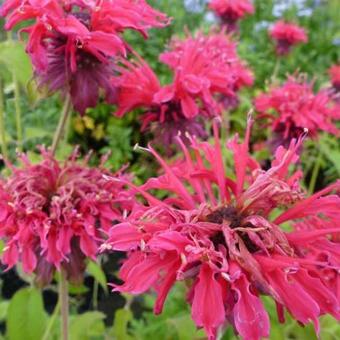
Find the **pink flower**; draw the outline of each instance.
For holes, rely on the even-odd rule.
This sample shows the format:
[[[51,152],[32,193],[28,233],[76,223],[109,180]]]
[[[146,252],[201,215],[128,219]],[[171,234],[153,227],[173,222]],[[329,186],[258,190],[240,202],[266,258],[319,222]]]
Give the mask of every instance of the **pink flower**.
[[[209,3],[209,8],[215,12],[221,19],[223,23],[227,26],[228,31],[233,31],[237,29],[237,22],[245,16],[245,15],[254,13],[254,7],[250,0],[211,0]]]
[[[99,245],[105,232],[115,223],[122,221],[123,209],[130,209],[131,204],[129,194],[122,189],[122,184],[107,179],[111,174],[101,167],[91,168],[85,163],[81,164],[76,162],[76,152],[63,164],[57,162],[48,152],[42,150],[42,162],[32,165],[24,154],[21,158],[23,167],[17,168],[10,165],[13,174],[0,185],[1,208],[0,221],[0,237],[5,241],[6,245],[2,260],[9,270],[20,261],[23,266],[24,271],[28,273],[36,272],[38,284],[44,285],[52,279],[55,268],[63,267],[71,281],[80,282],[82,279],[86,258],[95,259]],[[117,173],[116,178],[123,176]]]
[[[249,153],[250,121],[243,144],[236,135],[227,145],[234,157],[234,168],[225,169],[220,139],[215,121],[214,126],[215,143],[199,142],[193,137],[190,150],[179,140],[184,152],[184,159],[170,167],[150,145],[148,150],[157,160],[164,171],[163,175],[148,180],[144,185],[137,186],[127,183],[142,199],[143,204],[138,206],[125,222],[111,227],[108,239],[103,247],[127,252],[127,259],[119,272],[124,284],[114,286],[116,291],[138,294],[154,289],[157,294],[155,313],[160,313],[169,290],[178,281],[188,280],[191,285],[188,294],[188,301],[191,305],[193,318],[198,327],[203,327],[211,339],[216,339],[219,329],[228,322],[243,339],[258,339],[269,336],[269,319],[259,295],[267,295],[276,301],[281,322],[285,308],[301,325],[313,322],[318,332],[318,316],[328,313],[339,319],[340,315],[339,290],[338,292],[340,261],[339,254],[340,220],[340,197],[329,193],[340,188],[339,182],[308,198],[298,183],[302,175],[301,171],[291,172],[292,166],[298,162],[297,152],[303,139],[292,140],[288,148],[278,147],[270,169],[263,171]],[[153,195],[160,191],[162,200]]]
[[[203,138],[207,135],[201,122],[220,114],[221,110],[221,100],[229,99],[237,102],[237,92],[244,86],[252,85],[253,77],[251,73],[238,58],[235,44],[228,36],[222,33],[205,36],[199,33],[196,37],[188,37],[185,41],[173,40],[170,51],[161,54],[160,60],[171,68],[174,74],[172,83],[163,87],[152,69],[137,55],[138,61],[130,63],[125,62],[125,67],[120,68],[121,76],[113,79],[114,87],[118,87],[118,108],[116,115],[121,117],[130,111],[137,108],[143,108],[147,111],[142,118],[142,131],[151,126],[151,130],[156,134],[156,139],[163,144],[169,145],[174,142],[179,131],[185,142],[187,133]]]
[[[114,61],[116,57],[126,56],[127,46],[120,35],[127,29],[137,30],[147,37],[147,30],[152,27],[164,27],[169,21],[165,15],[153,9],[143,0],[134,1],[124,0],[114,1],[86,0],[68,1],[46,0],[42,1],[30,0],[6,1],[2,7],[1,14],[7,17],[5,28],[10,29],[19,22],[29,19],[36,20],[32,25],[22,30],[29,34],[27,50],[32,59],[40,86],[46,86],[51,91],[61,90],[70,93],[74,108],[82,114],[90,107],[95,107],[99,99],[100,92],[104,92],[108,103],[116,103],[116,92],[110,81],[114,70]]]
[[[262,94],[257,97],[255,101],[256,110],[269,119],[270,124],[279,144],[287,145],[291,138],[295,138],[302,133],[304,129],[308,129],[308,134],[313,138],[317,138],[320,132],[324,131],[338,136],[340,132],[334,124],[335,121],[340,118],[340,112],[333,106],[331,97],[328,92],[322,90],[316,93],[313,90],[313,84],[309,83],[302,77],[298,78],[290,77],[281,87],[274,87],[266,94]],[[270,113],[273,109],[274,114]]]
[[[305,43],[309,40],[304,29],[301,27],[295,24],[282,21],[277,21],[274,25],[269,32],[270,37],[277,42],[276,51],[278,55],[285,55],[289,53],[291,49],[291,47],[304,42]]]
[[[221,97],[221,100],[238,101],[237,92],[242,88],[253,84],[254,78],[251,71],[239,57],[237,53],[237,44],[223,30],[218,33],[211,32],[208,36],[200,33],[193,37],[189,36],[183,41],[174,38],[170,46],[170,51],[161,54],[159,59],[175,71],[181,70],[182,74],[186,73],[193,74],[200,78],[201,82],[209,85],[210,94],[202,93],[205,97],[209,96],[208,102],[214,102],[214,97],[216,94]],[[215,110],[218,110],[218,106],[215,101]]]
[[[340,65],[334,65],[330,67],[328,71],[329,73],[330,78],[332,85],[336,92],[340,92]]]

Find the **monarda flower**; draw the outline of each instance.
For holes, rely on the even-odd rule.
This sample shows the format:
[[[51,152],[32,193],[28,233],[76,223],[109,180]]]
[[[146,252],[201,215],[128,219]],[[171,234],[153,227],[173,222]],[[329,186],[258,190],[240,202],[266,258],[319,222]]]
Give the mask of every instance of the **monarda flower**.
[[[148,29],[152,27],[164,27],[169,21],[166,16],[150,7],[144,0],[133,1],[127,0],[89,1],[81,0],[73,1],[47,0],[43,1],[23,0],[21,1],[6,1],[3,5],[0,13],[8,18],[4,27],[9,30],[18,23],[30,19],[34,20],[33,24],[22,30],[29,35],[27,47],[27,51],[31,57],[38,80],[40,86],[46,86],[51,91],[61,90],[71,95],[73,105],[76,110],[83,114],[87,108],[96,106],[99,98],[100,92],[104,92],[106,101],[114,104],[117,96],[110,80],[113,74],[113,62],[117,56],[125,56],[128,48],[120,35],[127,29],[131,29],[141,32],[146,38]]]
[[[280,322],[284,321],[285,309],[302,325],[313,322],[317,333],[319,329],[318,316],[328,313],[340,319],[340,278],[339,273],[340,197],[330,193],[340,188],[339,182],[309,197],[300,189],[299,180],[303,174],[299,171],[289,172],[298,160],[297,153],[303,138],[293,139],[288,148],[278,147],[270,169],[264,171],[248,152],[250,129],[249,123],[244,143],[240,143],[237,136],[226,145],[233,154],[234,168],[226,169],[223,160],[221,142],[218,136],[218,127],[214,124],[215,143],[211,144],[193,139],[190,151],[182,142],[185,159],[173,166],[168,165],[149,145],[148,151],[152,153],[164,170],[164,175],[149,179],[144,185],[138,186],[128,183],[142,198],[143,204],[124,222],[113,226],[103,249],[110,248],[128,253],[120,272],[123,285],[114,285],[115,291],[139,294],[154,289],[157,295],[154,312],[161,313],[168,293],[176,281],[186,281],[190,287],[187,298],[192,308],[192,317],[198,327],[203,327],[211,340],[215,339],[222,326],[229,325],[244,339],[258,339],[269,336],[270,320],[259,296],[264,295],[269,296],[276,302]],[[156,192],[161,193],[162,200],[157,198]]]
[[[236,42],[232,40],[231,36],[226,34],[224,30],[219,33],[212,33],[205,35],[198,33],[195,37],[188,36],[185,40],[173,39],[170,45],[169,51],[165,52],[160,55],[160,60],[174,70],[180,69],[184,66],[181,63],[186,52],[189,56],[191,49],[196,49],[206,62],[204,73],[211,84],[211,90],[219,99],[222,102],[225,109],[230,109],[235,108],[238,104],[238,92],[241,88],[253,85],[254,77],[251,71],[239,57],[237,53],[237,46]],[[199,59],[196,67],[203,64]],[[206,64],[209,59],[211,64]]]
[[[226,27],[229,32],[237,30],[237,25],[238,21],[248,14],[254,14],[254,8],[250,0],[211,0],[209,3],[209,8],[215,12],[217,16],[221,19],[222,22]]]
[[[308,40],[307,34],[303,28],[295,24],[282,21],[277,21],[274,25],[269,31],[269,34],[272,39],[276,41],[276,53],[280,56],[286,55],[290,52],[292,47],[301,43],[306,43]]]
[[[107,179],[113,175],[101,166],[97,168],[90,168],[87,164],[87,160],[82,163],[76,161],[76,152],[64,163],[60,163],[52,157],[49,152],[42,150],[42,161],[37,164],[31,164],[25,155],[21,156],[22,167],[18,168],[11,166],[12,174],[8,179],[1,181],[0,186],[0,236],[5,242],[5,246],[2,261],[9,269],[21,262],[25,273],[35,272],[38,284],[43,286],[51,281],[55,269],[63,268],[66,272],[69,280],[76,283],[81,282],[87,258],[95,260],[98,248],[105,234],[113,224],[123,220],[124,211],[130,209],[131,203],[129,194],[123,189],[121,184]],[[124,176],[120,173],[113,176],[118,178]]]
[[[336,93],[340,93],[340,64],[338,65],[334,65],[330,67],[328,71],[331,82],[334,89]]]
[[[282,144],[287,146],[291,138],[295,138],[301,134],[304,129],[308,129],[309,135],[313,138],[317,138],[320,131],[323,131],[338,136],[340,132],[334,124],[336,120],[340,118],[340,113],[332,103],[332,99],[328,92],[323,90],[316,93],[313,90],[313,84],[306,81],[304,77],[297,78],[289,77],[287,81],[281,86],[270,89],[268,93],[259,95],[255,101],[256,110],[261,113],[261,116],[268,118],[273,132],[275,141],[274,146]]]
[[[171,84],[162,86],[152,69],[142,60],[138,56],[136,62],[125,63],[125,67],[121,68],[121,77],[113,79],[114,86],[118,88],[118,108],[116,115],[121,117],[131,110],[138,108],[144,108],[145,112],[142,118],[142,131],[151,126],[151,130],[155,135],[157,140],[166,145],[173,144],[179,132],[183,137],[183,141],[187,141],[186,134],[194,135],[203,139],[206,135],[202,122],[221,113],[221,98],[236,102],[239,89],[252,83],[253,79],[252,74],[239,59],[236,53],[235,43],[231,41],[229,37],[223,33],[204,36],[200,33],[195,37],[188,37],[184,42],[176,39],[171,43],[171,50],[161,54],[160,60],[171,68],[173,72],[173,80]]]

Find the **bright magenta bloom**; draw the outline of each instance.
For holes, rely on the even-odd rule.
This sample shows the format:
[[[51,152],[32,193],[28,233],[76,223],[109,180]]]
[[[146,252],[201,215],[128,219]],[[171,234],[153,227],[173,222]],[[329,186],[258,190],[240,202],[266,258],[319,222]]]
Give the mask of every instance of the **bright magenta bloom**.
[[[179,132],[185,140],[187,133],[201,137],[206,135],[201,122],[205,119],[210,119],[221,112],[221,100],[237,101],[237,93],[241,87],[252,85],[253,77],[251,73],[237,56],[235,43],[231,41],[229,37],[223,33],[204,36],[200,34],[196,37],[188,37],[185,41],[175,40],[171,43],[171,51],[161,54],[160,60],[169,66],[174,74],[172,83],[163,87],[152,70],[143,60],[133,63],[125,63],[126,68],[122,68],[120,78],[114,80],[114,86],[118,88],[118,109],[115,115],[122,116],[133,109],[141,107],[147,110],[143,117],[142,131],[152,125],[152,130],[165,145],[172,144]]]
[[[245,15],[254,13],[254,8],[250,0],[211,0],[209,3],[209,8],[215,12],[221,19],[223,23],[227,26],[228,31],[234,31],[237,27],[237,22],[245,16]]]
[[[321,130],[338,136],[340,132],[333,123],[340,118],[340,112],[333,106],[331,97],[328,91],[321,91],[314,93],[313,88],[313,84],[309,83],[303,78],[298,79],[290,77],[281,87],[274,87],[266,94],[262,94],[257,97],[255,101],[256,109],[264,116],[268,118],[272,127],[273,132],[277,135],[280,144],[287,145],[292,137],[296,137],[302,133],[304,129],[308,129],[308,133],[312,138],[316,138]]]
[[[164,175],[150,179],[140,187],[129,184],[143,198],[144,206],[139,206],[123,223],[114,225],[103,249],[112,248],[119,251],[126,251],[128,256],[120,271],[120,276],[124,283],[114,287],[116,291],[140,294],[153,288],[158,293],[154,313],[161,313],[167,294],[176,281],[188,280],[191,285],[188,295],[188,300],[192,307],[192,316],[198,327],[204,327],[210,339],[215,339],[218,331],[224,324],[230,324],[243,339],[258,339],[269,336],[269,319],[259,295],[270,295],[276,302],[280,319],[284,320],[284,308],[301,324],[313,322],[318,332],[318,316],[328,313],[340,319],[340,278],[339,273],[340,197],[329,193],[340,188],[339,182],[308,198],[299,185],[300,171],[290,173],[290,167],[298,162],[297,152],[302,140],[292,140],[288,149],[278,147],[270,170],[264,171],[248,152],[250,129],[249,123],[244,143],[238,143],[238,135],[227,144],[234,156],[234,169],[226,169],[223,162],[221,144],[214,124],[215,141],[213,145],[192,139],[191,154],[182,142],[185,159],[170,167],[150,146],[149,150],[155,157],[164,170]],[[158,190],[168,194],[161,201],[150,193]]]
[[[295,24],[282,21],[278,21],[269,31],[270,37],[277,42],[276,51],[278,55],[285,55],[289,53],[292,47],[303,42],[306,43],[308,40],[307,34],[303,28]]]
[[[73,106],[78,111],[83,114],[88,107],[95,107],[98,101],[100,90],[104,91],[106,99],[109,103],[114,103],[116,99],[116,93],[110,81],[113,74],[113,61],[116,56],[125,56],[127,47],[120,34],[127,29],[134,29],[146,36],[148,28],[155,27],[164,27],[169,21],[165,15],[151,8],[144,0],[132,1],[128,0],[88,1],[83,0],[71,1],[49,0],[42,1],[30,0],[6,1],[1,9],[1,14],[7,17],[5,28],[10,29],[18,23],[30,19],[35,19],[34,23],[23,30],[29,34],[27,50],[31,57],[39,82],[40,86],[47,86],[50,91],[62,90],[71,94]]]
[[[81,164],[76,162],[76,153],[67,161],[63,164],[59,163],[47,152],[43,150],[42,154],[43,160],[38,164],[31,164],[25,156],[21,158],[23,167],[17,168],[12,167],[12,176],[0,183],[1,210],[0,217],[0,236],[6,243],[2,261],[10,269],[20,261],[25,272],[30,273],[34,271],[37,275],[37,281],[43,285],[49,282],[52,278],[55,268],[64,267],[70,280],[78,282],[82,279],[86,258],[96,259],[97,250],[104,233],[108,231],[114,222],[122,221],[123,210],[130,208],[130,197],[119,182],[108,181],[107,176],[113,176],[102,167],[91,168],[85,163]],[[117,173],[116,177],[123,176]]]
[[[334,89],[335,89],[336,92],[340,92],[340,65],[332,65],[334,66],[330,67],[328,72],[329,72],[330,79]]]

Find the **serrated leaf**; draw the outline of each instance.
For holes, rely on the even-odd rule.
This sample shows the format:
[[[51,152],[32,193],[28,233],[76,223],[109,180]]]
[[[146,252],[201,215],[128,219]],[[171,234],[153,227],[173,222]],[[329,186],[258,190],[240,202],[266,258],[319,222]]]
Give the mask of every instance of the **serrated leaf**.
[[[133,316],[131,311],[127,309],[123,308],[116,311],[115,314],[114,322],[112,330],[114,335],[117,340],[132,340],[132,338],[128,333],[128,322],[132,320]]]
[[[105,315],[97,311],[87,312],[83,314],[73,317],[70,323],[70,340],[88,340],[93,339],[94,336],[100,336],[104,334],[105,328],[103,320],[105,319]]]
[[[47,316],[44,310],[42,295],[40,291],[31,287],[29,288],[24,288],[18,291],[12,298],[8,307],[7,320],[6,327],[7,325],[7,336],[8,340],[35,340],[40,339],[44,333],[46,324]]]
[[[107,280],[104,272],[102,269],[96,262],[90,261],[87,266],[87,273],[94,277],[99,283],[102,287],[105,292],[108,293],[108,291]]]

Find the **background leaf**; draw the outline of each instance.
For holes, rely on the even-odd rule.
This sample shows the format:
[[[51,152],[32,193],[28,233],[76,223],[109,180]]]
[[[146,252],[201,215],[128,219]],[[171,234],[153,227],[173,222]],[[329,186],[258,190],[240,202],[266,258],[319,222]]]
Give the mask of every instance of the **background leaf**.
[[[7,319],[7,336],[9,340],[34,340],[41,339],[45,329],[47,316],[44,310],[42,296],[40,291],[31,287],[29,288],[24,288],[18,291],[11,300],[8,308]]]

